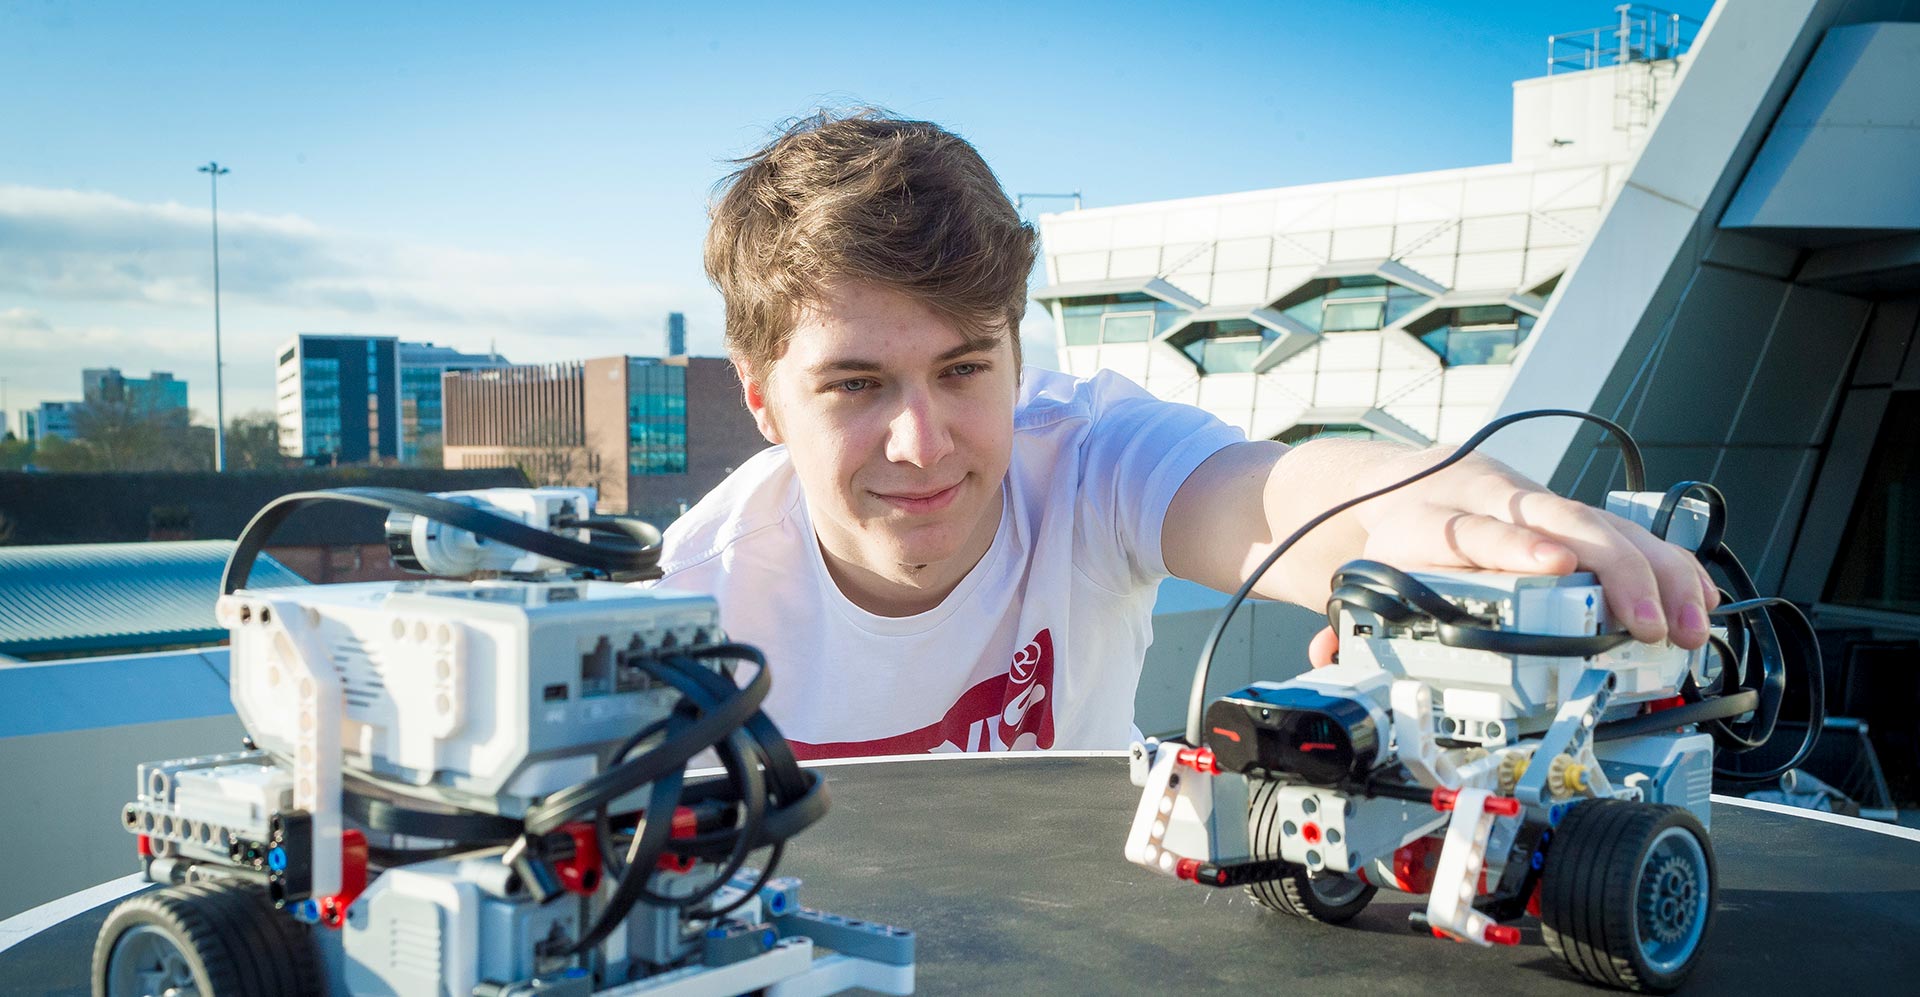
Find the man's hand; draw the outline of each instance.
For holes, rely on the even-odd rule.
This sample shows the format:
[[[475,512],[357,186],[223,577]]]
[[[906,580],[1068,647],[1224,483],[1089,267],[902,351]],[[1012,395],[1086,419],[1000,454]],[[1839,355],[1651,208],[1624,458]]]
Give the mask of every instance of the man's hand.
[[[1718,591],[1693,553],[1657,538],[1643,528],[1615,514],[1555,495],[1496,461],[1471,454],[1457,464],[1405,488],[1365,503],[1352,511],[1367,532],[1363,557],[1402,567],[1473,568],[1521,573],[1562,574],[1581,569],[1593,572],[1601,583],[1610,615],[1641,641],[1657,644],[1665,639],[1688,649],[1700,647],[1709,637],[1707,612],[1718,602]],[[1381,487],[1442,459],[1444,452],[1425,451],[1385,463],[1362,484],[1363,491]]]
[[[1613,514],[1553,494],[1496,461],[1472,454],[1447,469],[1332,518],[1286,553],[1255,589],[1256,595],[1323,607],[1332,571],[1355,558],[1373,559],[1404,569],[1479,569],[1534,574],[1562,574],[1582,569],[1594,572],[1603,588],[1610,614],[1638,640],[1700,647],[1708,636],[1707,612],[1719,601],[1716,589],[1694,555]],[[1281,539],[1327,508],[1410,476],[1450,456],[1450,448],[1412,449],[1380,442],[1321,439],[1288,450],[1270,441],[1230,446],[1201,465],[1177,493],[1163,529],[1163,553],[1169,568],[1182,577],[1227,590],[1236,587]],[[1317,637],[1309,655],[1320,665],[1331,659],[1334,641],[1330,633]]]

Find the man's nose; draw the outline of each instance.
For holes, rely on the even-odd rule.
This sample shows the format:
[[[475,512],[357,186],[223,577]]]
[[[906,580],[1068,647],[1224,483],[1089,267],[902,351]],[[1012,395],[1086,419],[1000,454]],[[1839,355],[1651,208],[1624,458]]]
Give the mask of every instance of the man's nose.
[[[901,407],[889,424],[886,456],[892,462],[907,463],[920,467],[932,467],[954,450],[947,417],[938,404],[927,392],[911,392],[903,400]]]

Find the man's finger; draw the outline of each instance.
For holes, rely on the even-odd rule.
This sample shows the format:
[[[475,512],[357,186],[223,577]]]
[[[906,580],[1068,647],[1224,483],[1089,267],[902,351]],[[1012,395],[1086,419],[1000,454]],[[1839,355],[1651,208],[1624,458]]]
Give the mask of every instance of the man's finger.
[[[1309,663],[1314,668],[1321,668],[1334,664],[1338,648],[1338,638],[1332,627],[1326,627],[1317,632],[1311,640],[1308,649]]]
[[[1643,553],[1656,577],[1670,639],[1677,645],[1688,648],[1697,648],[1705,643],[1709,633],[1706,612],[1714,603],[1707,600],[1700,584],[1705,572],[1694,553],[1662,540],[1628,520],[1611,513],[1605,513],[1619,533]]]
[[[1549,493],[1526,494],[1515,505],[1514,514],[1524,525],[1558,539],[1576,554],[1580,567],[1593,572],[1600,581],[1609,613],[1638,640],[1656,644],[1668,639],[1670,610],[1676,620],[1687,595],[1698,596],[1690,573],[1687,594],[1671,588],[1676,562],[1662,557],[1658,569],[1650,556],[1658,553],[1652,546],[1644,548],[1620,526],[1645,534],[1624,519]],[[1655,545],[1668,546],[1646,534],[1644,539]],[[1670,609],[1663,597],[1672,602]]]

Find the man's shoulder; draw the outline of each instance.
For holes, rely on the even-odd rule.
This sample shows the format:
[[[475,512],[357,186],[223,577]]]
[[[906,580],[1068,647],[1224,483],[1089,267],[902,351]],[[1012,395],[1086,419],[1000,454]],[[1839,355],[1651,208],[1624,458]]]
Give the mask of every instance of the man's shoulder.
[[[1084,378],[1057,371],[1034,368],[1023,370],[1019,400],[1015,416],[1017,430],[1039,430],[1065,423],[1097,421],[1115,406],[1141,402],[1164,404],[1125,376],[1104,369]]]
[[[667,576],[685,571],[717,558],[731,548],[769,534],[777,534],[790,524],[799,498],[798,483],[785,447],[776,445],[756,453],[665,530],[660,567]]]

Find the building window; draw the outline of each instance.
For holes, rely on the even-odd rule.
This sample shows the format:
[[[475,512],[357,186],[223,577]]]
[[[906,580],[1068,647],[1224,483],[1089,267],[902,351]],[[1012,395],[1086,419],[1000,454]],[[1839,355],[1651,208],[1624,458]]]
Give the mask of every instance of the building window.
[[[1370,331],[1380,329],[1399,320],[1430,300],[1426,294],[1372,275],[1335,278],[1325,292],[1286,308],[1284,313],[1316,332]]]
[[[1235,373],[1251,372],[1258,357],[1265,348],[1280,337],[1278,333],[1248,319],[1226,319],[1193,323],[1183,328],[1168,341],[1180,348],[1204,374]]]
[[[686,367],[647,361],[628,361],[628,473],[632,475],[683,474],[687,472]]]
[[[1418,334],[1421,341],[1441,357],[1447,366],[1508,364],[1519,347],[1530,334],[1536,318],[1504,305],[1462,307],[1446,311],[1443,316],[1444,324]]]
[[[1920,431],[1920,392],[1904,391],[1892,395],[1829,582],[1825,602],[1904,613],[1920,613],[1920,457],[1910,443]]]
[[[1186,309],[1143,293],[1126,293],[1069,299],[1059,302],[1060,316],[1067,346],[1097,345],[1104,343],[1142,343],[1169,330],[1185,316]]]

